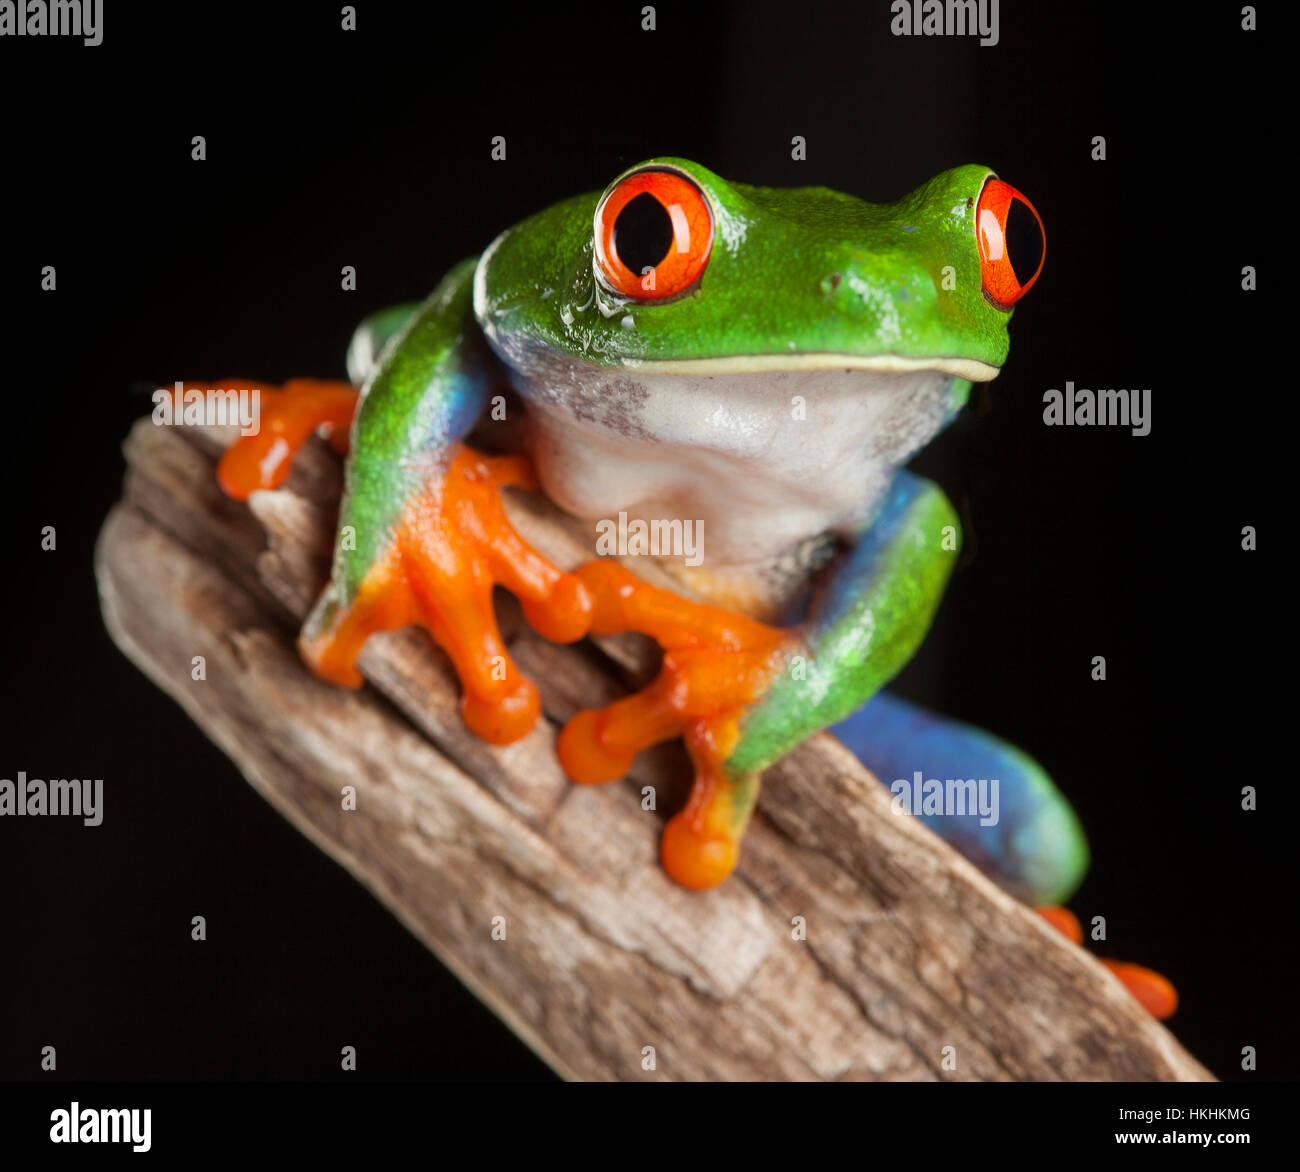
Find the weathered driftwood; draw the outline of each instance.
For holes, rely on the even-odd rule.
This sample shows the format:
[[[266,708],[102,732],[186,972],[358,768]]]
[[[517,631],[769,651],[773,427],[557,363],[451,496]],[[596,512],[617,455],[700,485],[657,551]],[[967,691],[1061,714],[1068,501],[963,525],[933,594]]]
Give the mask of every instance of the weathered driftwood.
[[[105,619],[118,645],[232,757],[258,792],[366,886],[559,1074],[578,1079],[1158,1079],[1211,1077],[1097,962],[999,890],[916,821],[892,814],[887,791],[831,736],[817,736],[769,772],[737,874],[713,892],[691,893],[668,881],[656,859],[660,825],[685,797],[690,767],[677,745],[644,754],[627,781],[590,789],[569,785],[555,760],[555,732],[575,710],[617,697],[653,667],[645,645],[629,638],[557,648],[536,637],[507,606],[503,625],[521,667],[540,685],[546,718],[522,743],[498,749],[474,739],[459,721],[456,684],[440,651],[418,630],[374,637],[361,658],[370,686],[357,694],[318,682],[299,662],[293,633],[324,578],[340,481],[339,459],[316,441],[303,453],[286,488],[237,505],[220,495],[212,470],[226,435],[141,421],[128,438],[125,499],[112,511],[99,540],[97,570]],[[540,498],[511,493],[510,514],[527,537],[562,565],[587,560],[590,546]],[[655,786],[658,812],[641,809],[644,786]],[[206,679],[192,679],[192,658],[205,656]],[[357,787],[356,810],[343,809],[345,786]]]

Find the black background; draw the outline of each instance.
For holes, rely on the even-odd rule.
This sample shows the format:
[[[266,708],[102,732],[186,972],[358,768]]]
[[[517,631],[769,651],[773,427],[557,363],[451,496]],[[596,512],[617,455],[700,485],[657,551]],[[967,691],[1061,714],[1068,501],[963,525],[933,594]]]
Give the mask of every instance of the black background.
[[[1126,8],[1003,2],[1000,43],[890,36],[888,5],[658,5],[658,31],[640,31],[640,5],[501,7],[361,4],[359,32],[339,31],[338,5],[185,7],[108,2],[101,48],[58,39],[0,40],[7,446],[3,467],[7,641],[0,775],[104,777],[106,820],[93,831],[70,819],[0,820],[0,1078],[38,1078],[41,1045],[58,1046],[60,1078],[337,1078],[340,1038],[359,1046],[361,1078],[551,1078],[545,1069],[358,885],[270,809],[215,747],[112,646],[100,620],[91,567],[93,541],[122,484],[121,439],[150,401],[131,385],[232,376],[341,376],[349,331],[366,312],[425,294],[454,261],[478,251],[503,227],[655,153],[693,157],[730,179],[776,185],[821,184],[887,202],[956,163],[985,162],[1030,196],[1047,225],[1047,267],[1015,317],[1005,372],[916,463],[962,507],[975,557],[954,577],[931,638],[897,683],[902,692],[999,732],[1041,759],[1076,805],[1092,841],[1094,868],[1072,907],[1109,920],[1108,952],[1167,972],[1184,995],[1172,1029],[1221,1079],[1292,1077],[1289,815],[1293,779],[1280,752],[1276,506],[1271,501],[1278,341],[1264,332],[1271,191],[1256,89],[1264,34],[1239,31],[1239,6],[1167,11],[1149,25]],[[1153,432],[1043,427],[1041,394],[1070,378],[1082,387],[1151,387]],[[1241,292],[1240,267],[1264,265],[1263,293]],[[1240,812],[1241,785],[1259,786],[1261,813]],[[1260,527],[1262,552],[1240,551],[1242,525]],[[1240,1073],[1243,1045],[1259,1047],[1260,1074]],[[190,942],[192,915],[207,916],[209,942]],[[339,290],[342,265],[358,267],[358,291]],[[1090,680],[1091,656],[1107,656],[1109,680]],[[506,136],[508,162],[490,161],[492,136]],[[45,264],[57,266],[58,292],[39,290]],[[43,525],[57,526],[57,552],[40,551]],[[207,137],[208,161],[190,160],[194,134]],[[808,139],[807,162],[789,158],[794,134]],[[1091,160],[1092,136],[1106,136],[1108,160]]]

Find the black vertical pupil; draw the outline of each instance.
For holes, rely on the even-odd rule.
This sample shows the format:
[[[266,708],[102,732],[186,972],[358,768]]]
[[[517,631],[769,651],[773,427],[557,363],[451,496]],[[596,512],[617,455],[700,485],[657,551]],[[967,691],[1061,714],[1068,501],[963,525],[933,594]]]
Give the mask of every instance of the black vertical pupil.
[[[627,203],[617,216],[613,230],[613,247],[620,261],[633,273],[639,276],[648,268],[654,269],[666,256],[674,239],[673,225],[670,216],[661,202],[648,192],[642,192]]]
[[[1022,286],[1033,278],[1039,267],[1043,253],[1043,236],[1036,217],[1021,199],[1013,199],[1009,208],[1005,230],[1006,252],[1016,278]]]

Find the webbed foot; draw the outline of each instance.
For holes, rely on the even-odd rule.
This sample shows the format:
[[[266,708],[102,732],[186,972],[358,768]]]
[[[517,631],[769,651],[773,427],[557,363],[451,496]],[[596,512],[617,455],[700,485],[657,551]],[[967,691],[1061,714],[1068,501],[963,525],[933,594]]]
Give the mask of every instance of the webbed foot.
[[[647,584],[614,561],[596,561],[574,571],[594,600],[590,634],[614,634],[632,630],[653,637],[665,652],[658,677],[643,690],[600,709],[581,711],[568,722],[559,739],[559,757],[572,781],[594,785],[624,776],[637,753],[655,743],[683,736],[696,771],[688,806],[670,820],[661,839],[661,860],[670,877],[690,889],[704,889],[721,883],[736,867],[741,837],[758,796],[758,773],[741,773],[728,767],[727,760],[740,737],[740,719],[746,708],[765,692],[798,643],[791,634],[719,608],[699,604]]]
[[[320,677],[354,688],[362,683],[355,661],[371,633],[415,624],[424,627],[452,661],[463,688],[461,713],[470,730],[493,744],[508,744],[528,734],[540,710],[537,688],[519,672],[501,638],[493,605],[492,589],[499,584],[519,597],[528,620],[548,639],[568,643],[586,634],[592,600],[577,577],[560,571],[519,536],[507,518],[499,494],[503,487],[537,488],[530,462],[523,456],[486,456],[460,445],[445,471],[407,500],[388,543],[367,568],[352,599],[344,606],[337,598],[338,579],[317,604],[299,639],[300,652]]]

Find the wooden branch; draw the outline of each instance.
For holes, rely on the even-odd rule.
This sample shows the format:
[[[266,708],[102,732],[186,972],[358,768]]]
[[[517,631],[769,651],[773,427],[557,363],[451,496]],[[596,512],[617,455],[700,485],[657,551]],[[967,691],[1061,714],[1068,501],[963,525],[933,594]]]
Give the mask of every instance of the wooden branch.
[[[737,873],[717,890],[695,894],[673,885],[658,866],[657,841],[663,818],[681,806],[690,768],[678,745],[643,754],[627,781],[592,788],[569,785],[553,752],[557,729],[577,709],[614,699],[653,668],[645,644],[629,637],[559,648],[540,639],[505,605],[502,627],[521,668],[540,686],[546,719],[517,745],[496,749],[469,735],[458,716],[456,682],[442,653],[415,629],[373,637],[360,660],[370,686],[356,694],[316,681],[294,653],[293,634],[325,578],[340,482],[339,460],[316,440],[300,457],[287,487],[240,505],[221,496],[213,464],[228,435],[140,421],[128,437],[126,493],[103,526],[95,563],[105,619],[116,643],[218,743],[266,800],[380,898],[418,938],[555,1070],[567,1078],[612,1080],[897,1079],[992,1080],[1200,1080],[1211,1076],[1094,960],[998,889],[916,820],[892,814],[889,794],[835,739],[820,734],[769,771]],[[541,498],[511,493],[510,514],[527,538],[563,566],[589,559],[589,543]],[[656,787],[658,812],[641,809],[643,786]],[[356,811],[343,810],[343,787],[357,789]],[[202,655],[207,678],[192,679],[192,658]],[[494,917],[504,917],[505,940],[493,939]],[[643,1047],[655,1048],[654,1069],[643,1067]]]

